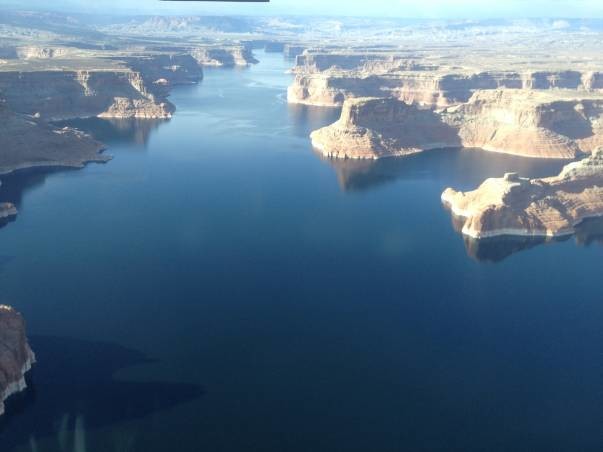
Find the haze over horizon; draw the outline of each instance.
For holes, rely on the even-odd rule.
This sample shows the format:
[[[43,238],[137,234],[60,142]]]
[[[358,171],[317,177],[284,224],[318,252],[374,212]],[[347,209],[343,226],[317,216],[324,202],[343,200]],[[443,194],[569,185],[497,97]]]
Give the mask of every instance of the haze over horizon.
[[[215,4],[187,2],[177,3],[160,2],[159,0],[96,0],[93,4],[86,0],[57,0],[50,5],[46,0],[30,0],[25,8],[21,2],[10,0],[0,0],[0,6],[15,9],[43,10],[99,13],[136,14],[247,15],[314,15],[382,17],[438,19],[557,18],[603,18],[603,3],[595,0],[536,0],[528,2],[516,0],[495,3],[476,0],[425,0],[419,3],[409,0],[374,0],[370,2],[355,0],[334,0],[327,2],[320,0],[273,0],[269,3],[251,4]]]

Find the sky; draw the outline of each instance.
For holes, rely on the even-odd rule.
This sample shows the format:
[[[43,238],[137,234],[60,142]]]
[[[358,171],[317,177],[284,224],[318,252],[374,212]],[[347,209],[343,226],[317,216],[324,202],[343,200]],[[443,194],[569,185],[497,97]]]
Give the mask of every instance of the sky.
[[[526,18],[549,17],[582,18],[603,18],[603,0],[272,0],[267,4],[260,3],[243,5],[231,3],[161,2],[157,0],[9,0],[0,0],[0,5],[18,5],[20,9],[68,9],[80,12],[109,12],[152,14],[246,14],[272,15],[295,14],[424,18],[464,18],[468,19],[499,18]]]

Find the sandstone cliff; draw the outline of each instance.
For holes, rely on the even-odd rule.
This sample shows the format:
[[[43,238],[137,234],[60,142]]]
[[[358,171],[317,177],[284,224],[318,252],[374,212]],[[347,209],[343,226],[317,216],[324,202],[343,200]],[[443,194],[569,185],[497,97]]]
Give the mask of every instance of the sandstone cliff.
[[[5,71],[0,73],[0,97],[4,98],[10,108],[16,112],[32,115],[48,120],[98,116],[124,118],[170,118],[174,108],[167,100],[157,99],[145,83],[140,73],[127,70],[114,69],[116,70],[48,70],[21,72]]]
[[[5,408],[4,403],[6,399],[12,395],[25,389],[26,385],[24,377],[24,374],[29,371],[32,365],[35,361],[35,356],[28,344],[25,331],[25,323],[21,315],[13,309],[7,306],[0,305],[0,415],[4,414]]]
[[[553,237],[573,234],[576,226],[586,219],[603,216],[603,148],[597,148],[591,156],[580,161],[568,164],[558,176],[541,179],[532,179],[522,178],[513,173],[507,174],[501,179],[488,179],[476,190],[464,193],[448,188],[442,195],[442,200],[461,224],[462,234],[478,239],[504,235]]]
[[[603,94],[591,92],[505,89],[478,91],[464,104],[439,110],[421,108],[393,98],[369,98],[349,99],[344,103],[340,120],[311,134],[313,146],[326,156],[352,158],[377,158],[403,155],[429,149],[455,147],[471,147],[529,157],[571,159],[582,153],[588,153],[597,147],[603,145]]]
[[[307,50],[297,57],[293,72],[297,75],[288,91],[288,102],[324,106],[341,106],[346,99],[362,97],[394,97],[409,103],[416,103],[431,107],[444,107],[466,102],[476,91],[504,89],[547,90],[561,89],[590,91],[603,89],[603,73],[592,54],[574,65],[577,69],[563,68],[567,63],[556,62],[556,56],[548,56],[550,67],[534,57],[515,55],[512,61],[505,63],[494,58],[489,50],[484,48],[466,48],[464,55],[459,54],[457,49],[445,47],[431,49],[423,44],[411,50],[407,48],[373,49],[317,49]]]
[[[444,122],[440,116],[430,110],[422,110],[393,99],[360,98],[347,100],[344,105],[340,119],[332,125],[313,132],[311,136],[313,146],[325,156],[339,158],[374,159],[383,157],[407,155],[424,150],[455,146],[459,147],[460,143],[457,131]]]
[[[235,45],[231,46],[210,46],[198,47],[191,50],[192,57],[196,59],[199,64],[203,66],[222,66],[226,67],[239,66],[247,66],[258,63],[258,60],[254,58],[253,53],[250,47],[243,45]]]
[[[146,54],[142,53],[137,55],[114,57],[115,60],[124,62],[132,71],[139,73],[143,80],[145,90],[151,91],[155,96],[160,98],[168,96],[171,86],[196,84],[203,79],[203,70],[196,59],[188,53],[154,53]]]

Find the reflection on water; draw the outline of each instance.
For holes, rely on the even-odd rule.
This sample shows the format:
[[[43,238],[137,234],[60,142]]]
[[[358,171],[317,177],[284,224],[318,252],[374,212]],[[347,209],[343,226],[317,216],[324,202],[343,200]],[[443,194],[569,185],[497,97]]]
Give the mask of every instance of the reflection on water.
[[[603,245],[603,217],[598,218],[592,218],[584,221],[575,227],[575,235],[576,243],[582,246],[589,246],[593,244]]]
[[[19,208],[22,203],[25,192],[42,187],[49,175],[59,171],[68,171],[73,169],[67,168],[30,168],[6,175],[2,176],[2,184],[0,188],[0,203],[5,202],[9,202],[14,204]]]
[[[474,189],[489,177],[501,177],[505,171],[516,172],[525,177],[536,178],[558,174],[567,161],[530,159],[489,152],[477,149],[445,149],[426,152],[406,157],[374,160],[334,159],[319,157],[334,168],[342,191],[351,193],[375,189],[380,186],[400,180],[433,180],[441,182],[441,190],[447,187],[465,191]],[[481,262],[499,262],[520,251],[529,249],[542,244],[567,240],[567,237],[551,239],[528,237],[499,237],[477,240],[464,236],[463,238],[468,255]],[[592,219],[584,222],[576,228],[576,243],[580,245],[603,242],[603,219]],[[451,215],[453,228],[460,233],[465,220]]]
[[[507,171],[517,172],[524,177],[543,177],[557,174],[568,161],[531,159],[509,155],[489,152],[477,149],[443,149],[429,151],[405,157],[398,157],[373,160],[335,159],[320,157],[331,165],[336,172],[341,189],[347,192],[370,190],[384,184],[402,179],[429,179],[445,181],[448,185],[461,190],[472,189],[479,185],[486,177],[500,177]]]
[[[540,245],[557,243],[569,240],[571,235],[553,238],[539,237],[505,236],[482,239],[478,240],[467,236],[463,236],[466,249],[469,256],[481,262],[499,262],[518,252],[530,249]],[[593,218],[585,221],[575,227],[575,232],[574,236],[576,244],[580,246],[589,246],[593,244],[603,245],[603,218]],[[462,226],[462,219],[453,218],[453,226],[459,233]]]
[[[289,121],[292,126],[295,135],[307,138],[311,132],[330,124],[338,120],[341,114],[341,108],[324,108],[295,104],[288,104],[287,107]]]
[[[169,120],[163,119],[116,119],[94,118],[85,118],[58,122],[57,125],[74,127],[85,132],[92,133],[96,139],[108,145],[125,144],[136,145],[146,148],[153,132],[157,130],[160,126],[169,122]]]
[[[469,237],[463,235],[463,238],[468,255],[480,262],[490,262],[494,263],[502,261],[508,257],[518,252],[532,248],[542,244],[546,244],[555,241],[568,239],[566,237],[554,240],[541,237],[505,236],[488,238],[479,240]]]
[[[67,121],[60,121],[55,124],[60,127],[70,126],[91,134],[96,139],[110,147],[121,144],[127,145],[132,149],[139,147],[146,148],[152,133],[170,120],[134,119],[114,119],[86,118]],[[1,177],[0,194],[0,203],[7,202],[15,204],[17,208],[21,207],[24,194],[43,185],[50,174],[62,171],[71,171],[75,168],[49,168],[37,167],[17,171]],[[0,220],[0,229],[16,219],[12,217],[7,219]]]
[[[8,400],[6,414],[0,420],[0,436],[2,440],[2,450],[10,450],[17,445],[29,442],[34,450],[36,441],[50,437],[55,439],[57,451],[83,451],[85,446],[85,428],[96,428],[123,421],[138,419],[158,411],[164,410],[200,397],[204,391],[199,385],[162,382],[143,382],[119,381],[113,377],[118,370],[152,362],[139,352],[113,344],[72,339],[34,336],[30,340],[38,361],[28,376],[28,390]],[[6,437],[2,434],[8,431],[12,434]]]

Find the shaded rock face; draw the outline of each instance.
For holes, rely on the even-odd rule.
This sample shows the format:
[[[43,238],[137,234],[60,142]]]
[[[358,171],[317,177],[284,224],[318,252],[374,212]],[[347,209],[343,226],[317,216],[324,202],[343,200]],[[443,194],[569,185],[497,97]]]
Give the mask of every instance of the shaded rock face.
[[[580,223],[589,218],[603,217],[603,148],[597,148],[590,157],[567,165],[558,176],[541,179],[526,179],[512,173],[498,179],[488,179],[474,191],[464,193],[448,188],[442,195],[442,201],[453,213],[463,234],[478,239],[504,235],[554,237],[572,234]]]
[[[340,120],[329,126],[314,132],[311,136],[314,147],[326,156],[352,158],[376,158],[405,155],[434,148],[469,147],[529,157],[571,159],[582,153],[588,153],[603,144],[603,95],[588,93],[576,94],[564,91],[554,92],[506,89],[478,91],[466,103],[437,111],[418,107],[393,98],[376,99],[372,98],[349,99],[344,104]]]
[[[70,71],[4,72],[0,72],[0,92],[10,108],[16,112],[34,115],[47,120],[68,119],[78,117],[106,116],[122,118],[169,118],[175,108],[168,102],[156,99],[145,83],[140,73],[129,71],[91,71],[80,70]]]
[[[264,50],[269,53],[283,53],[285,48],[285,44],[284,42],[276,41],[267,41],[265,45]]]
[[[10,396],[25,389],[26,385],[24,375],[31,367],[35,360],[34,354],[30,348],[26,338],[25,323],[21,315],[13,309],[7,306],[0,305],[0,415],[4,414],[5,407],[3,402]]]
[[[251,48],[242,44],[241,46],[201,47],[192,49],[190,53],[200,66],[217,66],[221,67],[244,66],[248,66],[259,62],[255,59]]]
[[[288,59],[297,58],[300,54],[301,56],[306,49],[306,45],[297,44],[285,44],[283,51],[285,58],[290,58]]]
[[[155,96],[164,97],[168,95],[171,86],[196,84],[203,79],[203,70],[194,57],[186,52],[179,54],[167,54],[145,55],[130,57],[121,57],[117,60],[123,61],[134,71],[140,73],[144,83],[145,89],[152,91]]]
[[[101,154],[103,145],[86,134],[71,128],[58,128],[30,117],[10,111],[5,104],[0,103],[0,121],[3,125],[3,129],[0,135],[0,174],[5,174],[20,169],[35,167],[81,167],[87,162],[105,162],[111,158]],[[13,211],[5,206],[4,212],[8,215]]]

